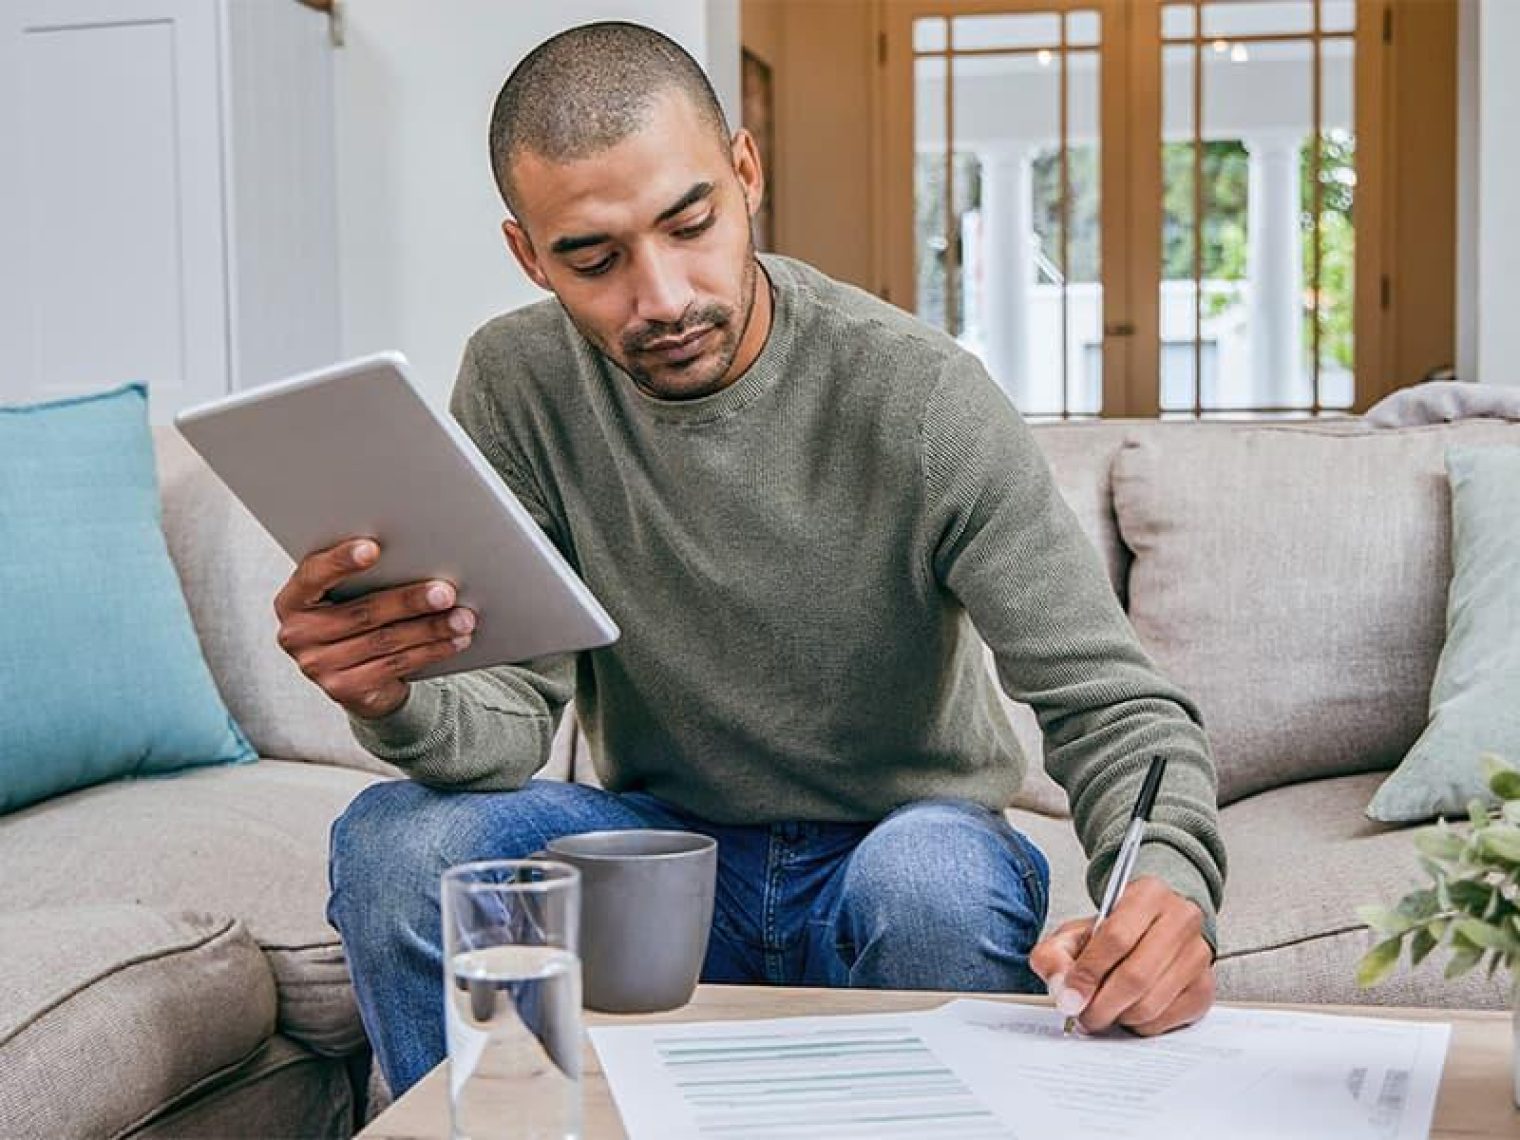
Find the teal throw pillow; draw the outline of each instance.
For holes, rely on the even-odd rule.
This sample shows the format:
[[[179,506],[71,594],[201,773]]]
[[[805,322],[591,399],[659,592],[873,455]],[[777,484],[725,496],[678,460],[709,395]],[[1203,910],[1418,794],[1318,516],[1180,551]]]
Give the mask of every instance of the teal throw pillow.
[[[163,773],[191,766],[252,761],[256,753],[228,714],[205,663],[160,526],[160,506],[145,387],[132,385],[96,395],[27,406],[0,406],[0,814],[67,791],[118,777]]]
[[[1520,764],[1520,447],[1452,447],[1446,458],[1452,498],[1452,578],[1448,598],[1447,633],[1431,692],[1427,727],[1405,758],[1379,788],[1366,811],[1370,818],[1386,822],[1413,822],[1439,815],[1464,816],[1471,798],[1498,803],[1483,781],[1481,755],[1492,752]]]

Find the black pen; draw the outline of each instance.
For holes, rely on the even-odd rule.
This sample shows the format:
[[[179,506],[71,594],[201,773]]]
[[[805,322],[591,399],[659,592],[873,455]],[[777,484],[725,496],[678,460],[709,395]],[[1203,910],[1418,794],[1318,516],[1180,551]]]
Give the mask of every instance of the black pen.
[[[1116,859],[1100,908],[1089,936],[1089,941],[1113,909],[1132,874],[1166,765],[1166,757],[1157,755],[1152,760]],[[1063,1034],[1070,1034],[1076,1023],[1076,1016],[1068,1016],[1064,1023]]]

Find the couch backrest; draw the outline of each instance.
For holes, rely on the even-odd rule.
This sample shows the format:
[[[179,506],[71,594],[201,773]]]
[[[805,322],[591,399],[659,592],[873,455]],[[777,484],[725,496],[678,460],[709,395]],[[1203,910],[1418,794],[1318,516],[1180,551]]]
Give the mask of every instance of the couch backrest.
[[[261,755],[274,758],[320,762],[397,775],[395,768],[372,757],[353,740],[343,711],[307,679],[276,644],[275,597],[294,564],[173,428],[154,429],[165,534],[209,667],[232,714]],[[568,729],[555,755],[559,775],[568,763]]]
[[[1428,693],[1444,637],[1446,592],[1450,574],[1449,498],[1443,464],[1445,448],[1454,443],[1520,444],[1520,424],[1481,420],[1396,430],[1371,430],[1355,419],[1307,423],[1109,421],[1101,424],[1034,427],[1061,490],[1108,566],[1142,643],[1160,669],[1199,702],[1220,774],[1221,803],[1301,780],[1394,767],[1425,725]],[[1065,814],[1065,794],[1038,767],[1043,744],[1031,709],[1005,702],[1032,767],[1016,804],[1049,814]]]
[[[1222,803],[1297,780],[1393,767],[1420,733],[1443,634],[1449,570],[1449,500],[1442,463],[1446,446],[1456,442],[1520,444],[1520,424],[1478,420],[1432,427],[1370,431],[1351,421],[1282,425],[1122,421],[1035,427],[1059,488],[1101,557],[1143,643],[1161,669],[1199,701],[1220,770]],[[166,535],[211,669],[233,714],[262,754],[394,772],[356,746],[341,712],[278,650],[272,602],[293,564],[171,428],[156,430]],[[1056,815],[1066,811],[1065,794],[1040,770],[1041,740],[1031,711],[1010,701],[1006,705],[1032,765],[1017,805]],[[569,769],[574,727],[569,716],[556,741],[552,775]]]
[[[1450,500],[1443,455],[1450,444],[1520,444],[1520,424],[1475,419],[1454,424],[1392,430],[1369,430],[1355,424],[1244,426],[1225,432],[1149,429],[1135,433],[1115,458],[1112,479],[1118,533],[1130,554],[1127,609],[1141,641],[1162,670],[1198,701],[1219,769],[1221,804],[1297,781],[1391,768],[1399,762],[1426,724],[1429,691],[1444,638],[1450,567]]]

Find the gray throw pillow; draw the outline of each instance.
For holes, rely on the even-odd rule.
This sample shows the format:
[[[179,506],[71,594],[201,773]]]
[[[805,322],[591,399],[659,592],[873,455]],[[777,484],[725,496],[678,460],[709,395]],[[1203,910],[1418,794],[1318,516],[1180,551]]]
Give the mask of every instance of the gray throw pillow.
[[[1393,773],[1383,782],[1366,810],[1370,818],[1385,822],[1413,822],[1439,815],[1463,815],[1471,798],[1497,803],[1484,784],[1480,755],[1491,752],[1520,763],[1520,447],[1451,447],[1446,458],[1452,498],[1452,578],[1448,595],[1447,634],[1430,694],[1428,726]]]

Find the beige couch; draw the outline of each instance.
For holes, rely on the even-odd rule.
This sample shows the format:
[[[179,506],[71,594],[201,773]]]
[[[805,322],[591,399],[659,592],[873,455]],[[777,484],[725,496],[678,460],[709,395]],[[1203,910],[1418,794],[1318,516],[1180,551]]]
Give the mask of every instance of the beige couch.
[[[369,782],[395,774],[354,746],[342,717],[275,648],[272,598],[289,564],[177,438],[159,434],[166,532],[208,660],[231,710],[265,759],[253,765],[93,787],[0,819],[0,1136],[346,1136],[362,1113],[368,1060],[339,942],[324,920],[328,825]],[[1142,637],[1160,665],[1200,699],[1220,764],[1222,815],[1231,861],[1218,971],[1222,998],[1503,1006],[1502,987],[1476,978],[1446,984],[1431,966],[1368,994],[1355,989],[1352,966],[1367,943],[1353,907],[1398,894],[1416,874],[1407,831],[1369,823],[1362,811],[1381,777],[1419,733],[1442,635],[1449,523],[1441,454],[1448,441],[1520,443],[1520,426],[1475,420],[1458,426],[1370,433],[1351,423],[1313,427],[1114,423],[1037,428],[1063,492],[1102,555]],[[1092,909],[1082,889],[1083,865],[1059,789],[1041,774],[1029,782],[1011,816],[1048,851],[1055,872],[1051,924]],[[570,724],[558,738],[553,775],[593,778]],[[1038,738],[1026,709],[1011,710],[1037,756]]]

